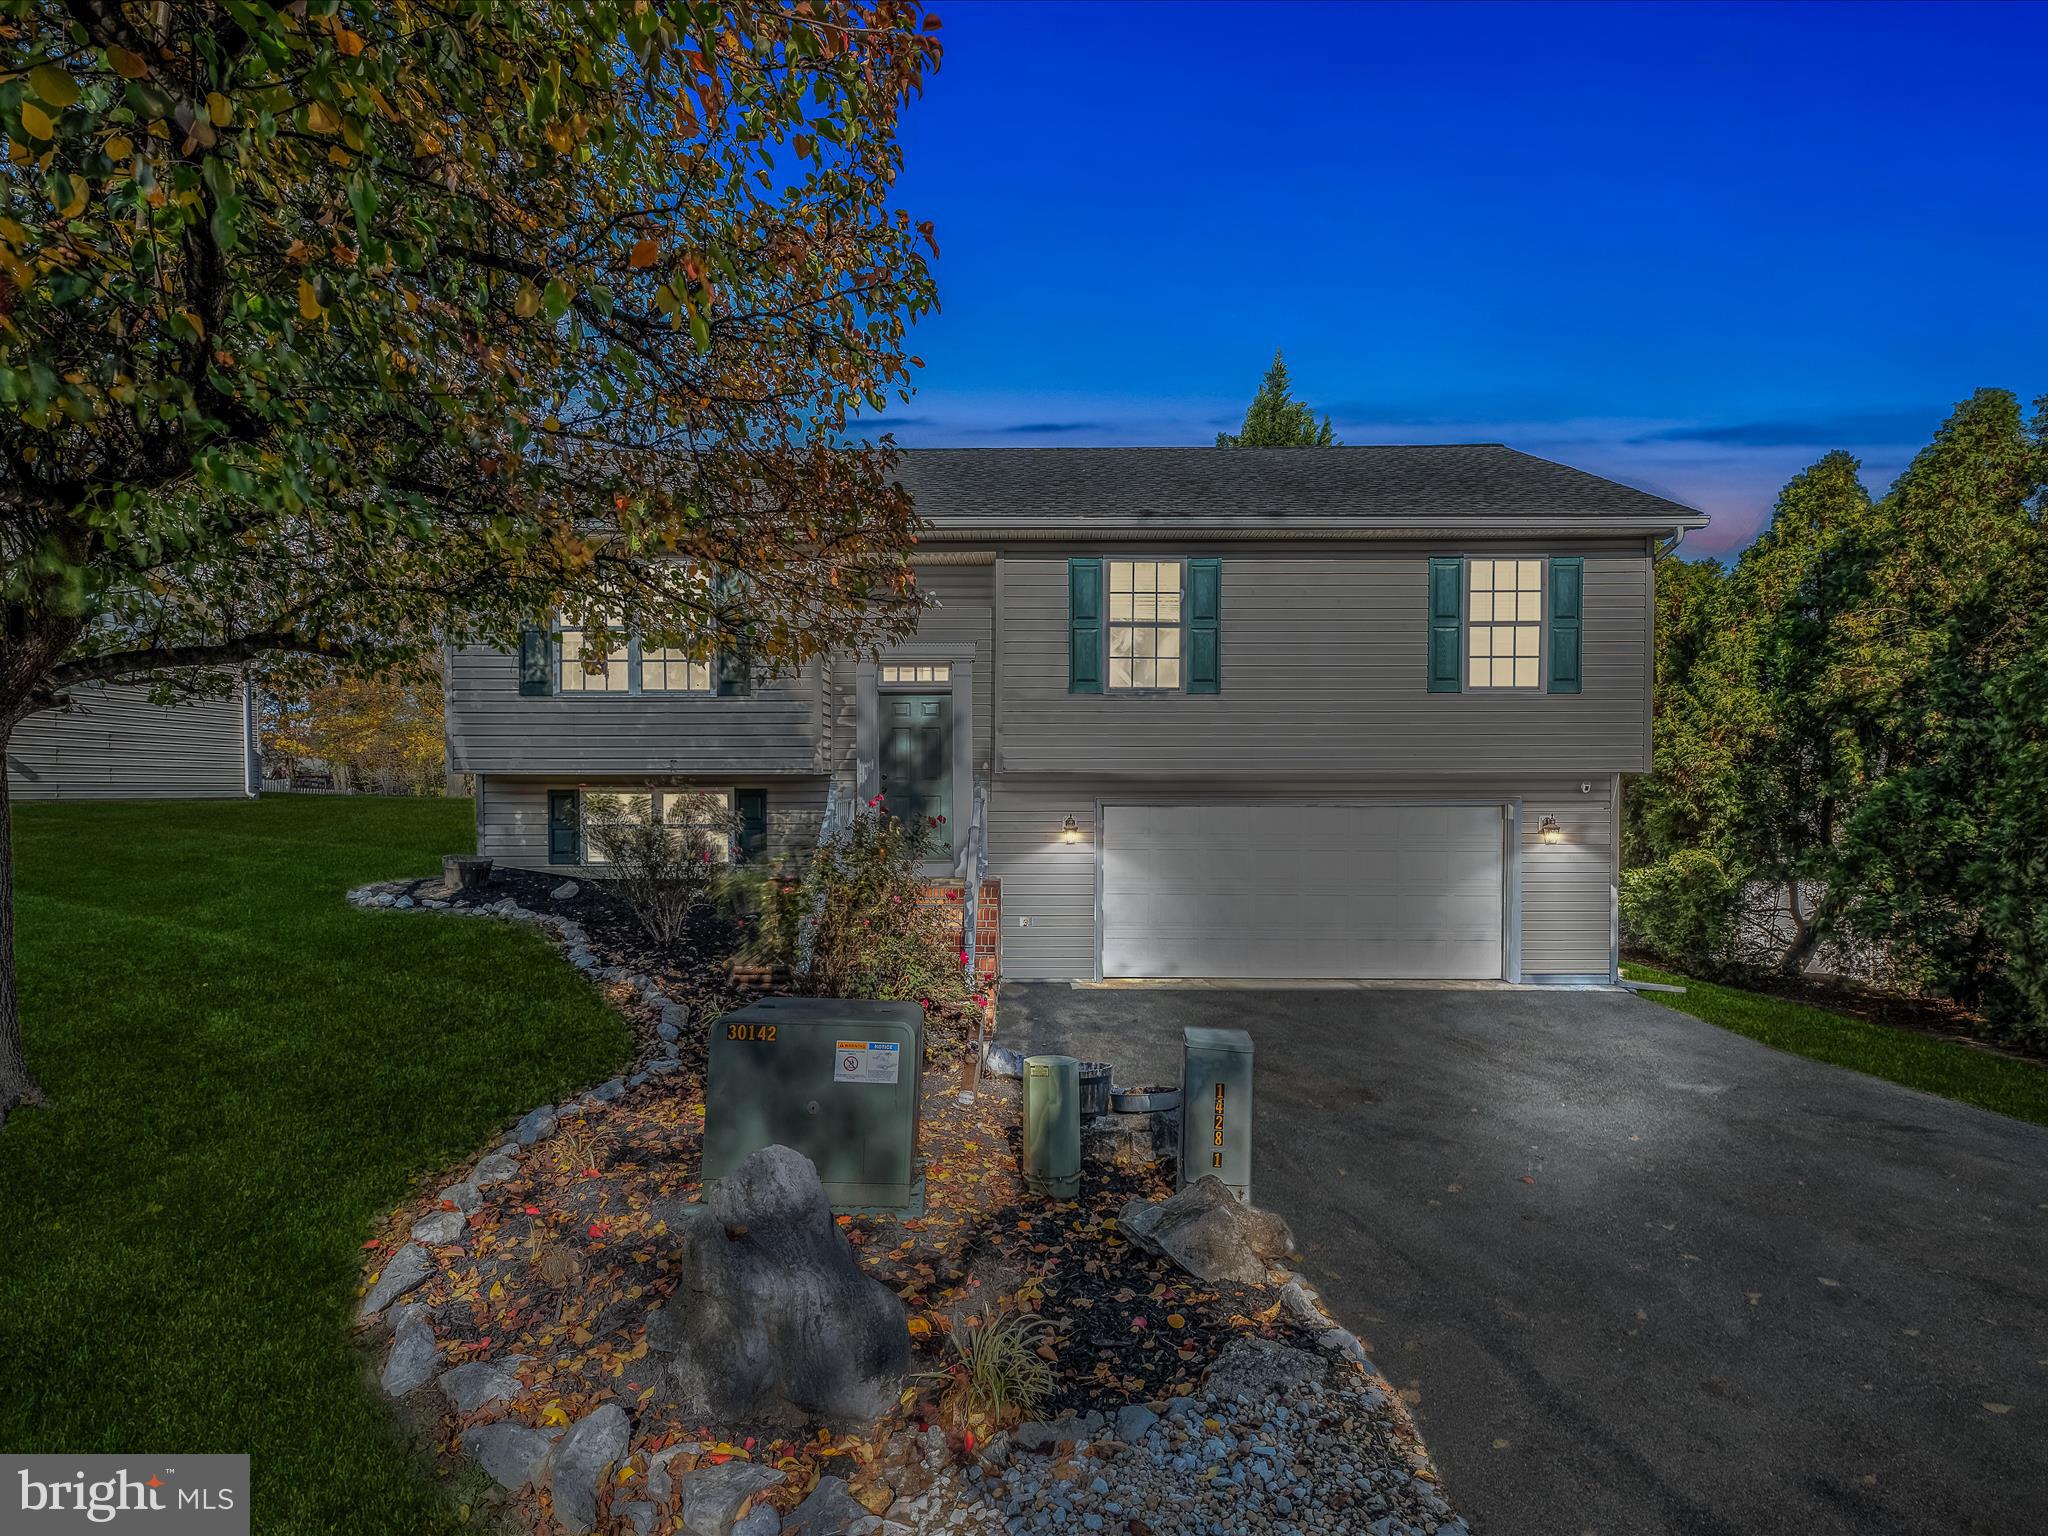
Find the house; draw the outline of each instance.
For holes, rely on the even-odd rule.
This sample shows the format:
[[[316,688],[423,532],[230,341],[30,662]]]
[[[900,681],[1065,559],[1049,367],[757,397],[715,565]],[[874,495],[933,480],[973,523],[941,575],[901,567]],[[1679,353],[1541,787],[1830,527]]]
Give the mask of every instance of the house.
[[[229,695],[167,705],[152,703],[146,686],[97,685],[72,689],[72,707],[33,714],[15,727],[7,743],[5,768],[11,800],[223,798],[254,796],[261,789],[252,690],[247,684]]]
[[[918,450],[903,454],[897,473],[930,524],[915,565],[932,603],[915,637],[871,660],[836,656],[772,680],[625,647],[598,678],[577,666],[581,634],[534,635],[524,657],[469,649],[451,656],[447,715],[452,768],[476,774],[479,850],[514,866],[584,868],[579,807],[591,792],[706,787],[731,795],[751,848],[775,852],[814,835],[832,787],[947,816],[956,872],[1000,882],[1002,972],[1012,979],[1139,977],[1454,978],[1604,982],[1615,975],[1619,780],[1650,767],[1653,559],[1704,517],[1682,505],[1498,445],[1233,450],[1207,448]]]

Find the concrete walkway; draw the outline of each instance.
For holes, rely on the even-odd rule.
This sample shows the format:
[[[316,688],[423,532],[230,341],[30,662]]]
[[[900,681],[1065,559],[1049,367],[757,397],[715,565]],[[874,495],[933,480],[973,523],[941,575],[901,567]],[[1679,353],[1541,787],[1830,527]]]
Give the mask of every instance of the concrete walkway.
[[[1012,983],[1002,993],[1004,1043],[1110,1060],[1120,1083],[1177,1081],[1182,1026],[1247,1027],[1257,1046],[1254,1198],[1285,1213],[1307,1249],[1307,1272],[1404,1390],[1456,1502],[1485,1536],[1519,1533],[2015,1533],[2048,1529],[2048,1131],[1778,1052],[1622,993],[1458,988],[1092,988]]]

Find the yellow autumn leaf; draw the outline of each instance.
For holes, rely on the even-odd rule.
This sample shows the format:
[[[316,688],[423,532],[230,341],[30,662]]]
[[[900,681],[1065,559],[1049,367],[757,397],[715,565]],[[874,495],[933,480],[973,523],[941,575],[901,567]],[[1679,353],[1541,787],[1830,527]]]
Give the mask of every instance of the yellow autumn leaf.
[[[0,214],[0,238],[18,249],[26,246],[28,242],[28,233],[24,226],[11,218]]]
[[[928,1320],[920,1317],[914,1317],[908,1321],[908,1330],[913,1337],[928,1337],[932,1331],[931,1325]]]
[[[629,256],[629,264],[632,269],[639,270],[653,265],[658,257],[658,245],[652,238],[642,238],[634,244]]]
[[[134,147],[132,140],[126,136],[117,134],[107,140],[103,148],[106,155],[111,159],[119,161],[127,159],[132,155]]]
[[[520,318],[529,318],[538,312],[541,300],[539,291],[529,283],[521,288],[515,300],[515,311]]]
[[[341,53],[350,57],[358,56],[364,51],[365,41],[360,35],[345,27],[338,27],[336,33],[336,43]]]
[[[50,140],[54,133],[54,124],[50,115],[34,102],[24,99],[19,106],[23,128],[36,140]]]
[[[106,51],[109,64],[117,74],[126,79],[141,79],[149,74],[148,64],[138,55],[120,46],[109,46]]]
[[[1178,1313],[1167,1314],[1166,1321],[1169,1328],[1178,1330],[1186,1327],[1186,1320],[1184,1316]]]
[[[542,1414],[542,1425],[547,1426],[566,1426],[570,1421],[569,1416],[563,1408],[559,1399],[549,1402]]]
[[[621,1484],[628,1482],[635,1476],[635,1469],[629,1465],[620,1469],[617,1475],[617,1481]]]
[[[324,102],[315,101],[309,104],[307,121],[309,129],[316,132],[332,133],[338,130],[341,125],[339,114]]]
[[[233,106],[224,95],[216,91],[207,93],[206,102],[209,119],[215,127],[227,127],[233,118]]]
[[[53,107],[61,109],[75,102],[79,93],[78,86],[68,73],[58,66],[46,63],[29,70],[28,79],[30,87],[39,98]]]
[[[301,279],[298,285],[298,306],[301,317],[310,321],[318,318],[325,312],[314,286],[308,279]],[[502,1283],[494,1283],[493,1290],[494,1296],[502,1293]]]

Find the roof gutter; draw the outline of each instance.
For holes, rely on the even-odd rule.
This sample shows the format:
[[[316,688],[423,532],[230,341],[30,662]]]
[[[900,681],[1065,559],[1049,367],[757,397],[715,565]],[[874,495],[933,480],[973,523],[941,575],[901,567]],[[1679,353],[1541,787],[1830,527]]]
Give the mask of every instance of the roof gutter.
[[[1489,520],[1441,521],[1379,519],[1368,522],[1336,519],[1276,524],[1193,518],[1137,522],[1123,519],[1079,520],[1055,524],[997,518],[934,518],[924,536],[927,541],[1071,542],[1130,541],[1198,534],[1211,541],[1297,542],[1450,539],[1564,534],[1577,537],[1640,537],[1647,534],[1662,536],[1708,526],[1704,515],[1680,518],[1588,520],[1569,518],[1523,517],[1511,521]]]

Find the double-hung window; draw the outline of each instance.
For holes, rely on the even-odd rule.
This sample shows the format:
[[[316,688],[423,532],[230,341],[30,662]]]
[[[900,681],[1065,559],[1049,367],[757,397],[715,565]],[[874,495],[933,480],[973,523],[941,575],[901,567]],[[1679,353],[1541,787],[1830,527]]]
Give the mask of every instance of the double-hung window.
[[[637,826],[657,817],[675,839],[686,840],[708,854],[712,863],[729,863],[733,854],[727,828],[734,798],[731,790],[645,791],[585,790],[580,797],[582,861],[591,866],[604,867],[609,861],[588,833],[593,812],[609,812],[615,805],[621,820]]]
[[[1180,560],[1108,560],[1107,564],[1108,592],[1108,686],[1111,691],[1177,690],[1181,687],[1183,564]]]
[[[709,694],[713,687],[712,667],[708,660],[691,660],[683,651],[673,648],[647,647],[640,649],[639,672],[641,693],[684,693]]]
[[[1544,563],[1541,559],[1473,559],[1468,562],[1467,681],[1469,687],[1534,689],[1540,686]]]

